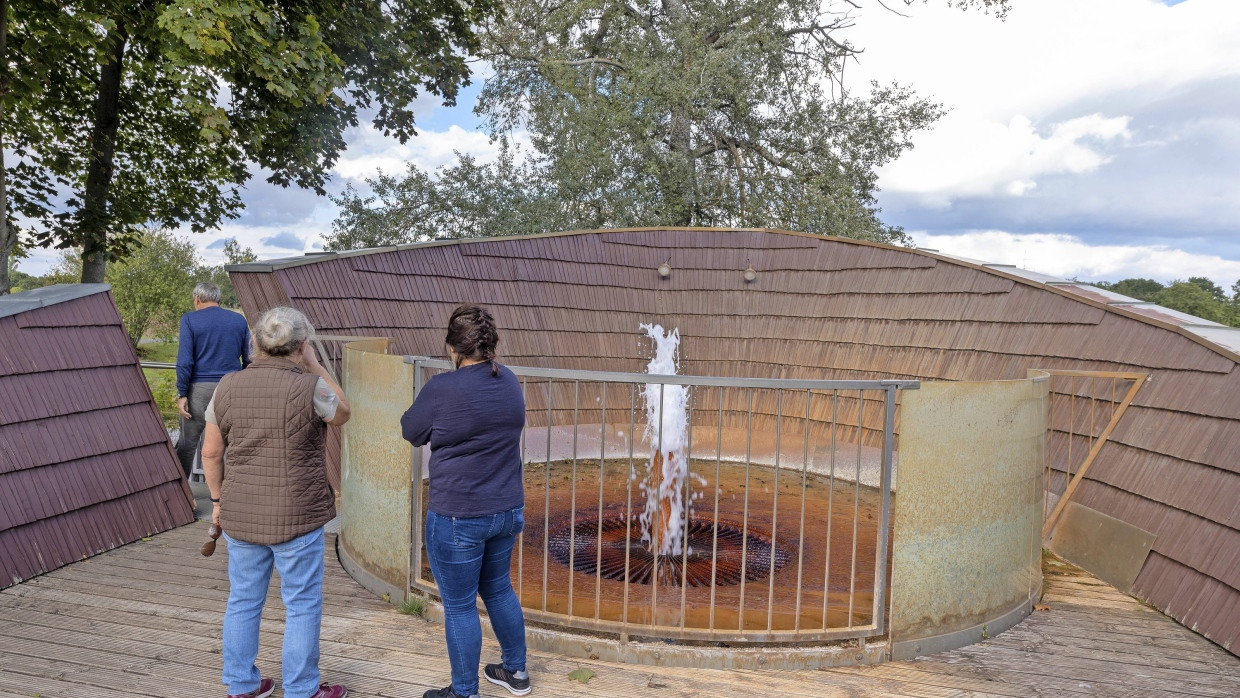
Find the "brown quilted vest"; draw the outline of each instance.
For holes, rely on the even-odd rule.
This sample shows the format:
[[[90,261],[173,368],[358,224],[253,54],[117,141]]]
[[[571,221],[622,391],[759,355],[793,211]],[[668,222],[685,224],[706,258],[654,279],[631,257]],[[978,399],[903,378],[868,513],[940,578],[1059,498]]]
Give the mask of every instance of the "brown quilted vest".
[[[251,543],[270,545],[285,542],[323,526],[335,516],[334,497],[327,480],[325,456],[325,422],[314,413],[313,397],[318,378],[303,371],[300,365],[282,357],[262,357],[243,370],[224,376],[214,393],[215,413],[226,448],[224,477],[221,492],[221,526],[229,536]]]

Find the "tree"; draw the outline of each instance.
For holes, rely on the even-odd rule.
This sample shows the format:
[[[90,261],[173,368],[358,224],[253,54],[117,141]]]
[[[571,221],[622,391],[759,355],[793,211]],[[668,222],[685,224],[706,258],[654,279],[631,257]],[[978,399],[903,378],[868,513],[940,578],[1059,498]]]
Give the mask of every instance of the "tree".
[[[1199,287],[1208,293],[1217,301],[1224,304],[1228,301],[1228,297],[1224,289],[1207,277],[1190,277],[1187,281],[1187,283],[1193,284]]]
[[[1215,298],[1211,293],[1195,283],[1177,281],[1155,295],[1152,300],[1162,306],[1208,320],[1225,324],[1232,324],[1235,319],[1232,315],[1230,307],[1226,303]]]
[[[556,224],[542,229],[648,225],[767,226],[886,241],[908,241],[901,231],[881,223],[875,203],[877,168],[911,147],[910,134],[931,124],[943,113],[941,107],[898,85],[874,86],[866,97],[853,93],[843,84],[844,64],[859,51],[838,34],[851,24],[856,1],[822,3],[818,0],[509,0],[506,19],[484,22],[483,53],[496,72],[486,83],[476,109],[494,137],[523,126],[530,134],[536,178],[514,198],[533,210],[556,211]],[[410,239],[410,228],[400,226],[409,210],[468,209],[469,203],[449,181],[456,170],[441,171],[439,179],[413,168],[404,189],[413,196],[394,209],[372,206],[366,223],[385,225],[389,242]],[[953,0],[959,7],[982,6],[1004,14],[1007,0]],[[487,228],[475,225],[471,234],[488,234]]]
[[[270,171],[270,182],[322,190],[331,168],[344,147],[343,130],[358,124],[360,111],[373,109],[376,128],[403,141],[416,134],[412,103],[423,89],[451,104],[469,71],[461,54],[477,46],[473,26],[498,10],[498,0],[305,0],[300,2],[187,0],[66,0],[2,0],[12,52],[1,53],[0,151],[14,153],[9,207],[27,221],[25,230],[38,245],[83,249],[82,281],[104,281],[106,261],[130,255],[147,224],[170,228],[186,224],[197,233],[239,213],[239,190],[254,163]],[[0,253],[9,253],[8,238],[0,238]]]
[[[445,237],[475,237],[528,234],[577,227],[574,220],[557,201],[556,193],[540,169],[530,160],[517,161],[518,154],[504,138],[498,159],[494,163],[481,164],[471,155],[458,153],[458,160],[431,175],[410,162],[404,179],[381,173],[365,181],[373,193],[366,197],[350,184],[340,196],[328,197],[341,208],[331,233],[325,238],[325,249],[340,250],[383,246],[388,244]]]
[[[1095,284],[1099,287],[1143,301],[1150,301],[1165,288],[1163,284],[1155,280],[1143,278],[1129,278],[1113,283],[1102,281]]]
[[[200,267],[197,274],[197,280],[212,283],[219,287],[221,292],[220,304],[225,307],[232,308],[238,308],[240,304],[233,285],[225,267],[231,265],[257,261],[258,257],[250,247],[242,247],[236,238],[226,239],[223,251],[224,260],[222,265]]]

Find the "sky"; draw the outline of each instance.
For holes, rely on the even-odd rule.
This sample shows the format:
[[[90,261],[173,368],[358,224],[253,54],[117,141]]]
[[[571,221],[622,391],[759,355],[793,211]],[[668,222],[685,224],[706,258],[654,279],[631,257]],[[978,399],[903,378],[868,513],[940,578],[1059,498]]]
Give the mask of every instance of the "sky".
[[[920,246],[955,255],[1089,281],[1145,277],[1165,282],[1203,275],[1228,288],[1240,278],[1240,40],[1240,0],[1014,0],[1007,19],[953,9],[946,0],[911,5],[865,3],[844,37],[865,50],[845,75],[855,91],[872,80],[907,84],[951,110],[931,129],[914,135],[915,149],[881,170],[878,199],[884,222],[902,226]],[[379,172],[400,173],[409,161],[431,169],[450,163],[458,150],[488,161],[496,150],[472,113],[481,81],[463,89],[457,107],[445,108],[429,97],[416,105],[420,135],[403,145],[364,125],[347,132],[348,150],[337,163],[329,191],[336,192]],[[268,185],[259,171],[244,190],[245,214],[214,231],[194,236],[205,262],[218,263],[225,240],[234,237],[266,259],[319,250],[337,212],[331,202],[310,192]],[[19,266],[28,273],[42,273],[56,255],[40,250]]]

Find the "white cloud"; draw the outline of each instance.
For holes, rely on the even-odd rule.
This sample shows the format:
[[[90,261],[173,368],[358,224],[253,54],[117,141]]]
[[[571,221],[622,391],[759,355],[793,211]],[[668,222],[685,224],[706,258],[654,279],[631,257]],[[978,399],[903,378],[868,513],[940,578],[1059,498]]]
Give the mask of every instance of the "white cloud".
[[[1224,259],[1216,255],[1196,254],[1164,245],[1090,245],[1077,236],[1050,233],[1016,234],[994,230],[968,232],[956,235],[934,235],[921,232],[910,233],[918,246],[934,249],[944,253],[997,264],[1005,264],[1064,278],[1078,278],[1089,281],[1116,281],[1127,278],[1152,278],[1164,283],[1193,276],[1206,276],[1227,289],[1240,278],[1240,261]]]
[[[334,168],[335,173],[347,179],[358,181],[374,175],[381,169],[384,173],[399,175],[405,171],[407,163],[411,162],[425,170],[433,170],[454,160],[456,151],[473,155],[483,162],[490,162],[498,153],[498,144],[492,143],[486,134],[478,131],[468,131],[457,125],[452,125],[445,131],[421,131],[418,136],[402,144],[392,138],[388,138],[369,124],[362,127]]]
[[[960,12],[944,1],[934,0],[903,9],[908,19],[868,4],[847,36],[866,51],[849,71],[853,85],[900,80],[952,109],[931,131],[915,135],[916,149],[883,170],[880,185],[884,191],[919,194],[927,205],[941,207],[962,196],[1021,196],[1036,188],[1041,177],[1061,173],[1088,174],[1107,163],[1119,147],[1144,145],[1130,140],[1131,114],[1116,100],[1100,111],[1108,95],[1138,93],[1138,105],[1189,84],[1240,74],[1240,3],[1233,0],[1189,0],[1171,8],[1156,0],[1042,0],[1015,3],[1004,23],[976,11]]]
[[[1111,157],[1097,145],[1130,138],[1128,117],[1107,117],[1101,114],[1091,114],[1051,125],[1049,132],[1044,136],[1028,118],[1018,115],[1005,124],[973,119],[959,119],[949,122],[920,138],[917,149],[883,169],[881,182],[884,190],[920,194],[928,206],[947,206],[955,197],[996,195],[1021,196],[1035,188],[1038,176],[1061,173],[1084,173],[1092,171],[1109,161]]]

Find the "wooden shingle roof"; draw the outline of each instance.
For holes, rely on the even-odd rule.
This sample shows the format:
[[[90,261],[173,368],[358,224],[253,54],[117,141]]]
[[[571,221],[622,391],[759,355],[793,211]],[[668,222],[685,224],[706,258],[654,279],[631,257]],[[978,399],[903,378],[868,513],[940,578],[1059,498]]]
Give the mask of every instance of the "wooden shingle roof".
[[[93,555],[194,520],[182,472],[107,285],[81,284],[47,287],[0,298],[0,589],[89,555]]]

